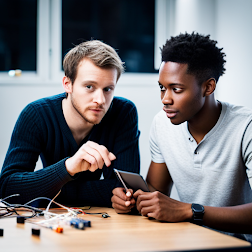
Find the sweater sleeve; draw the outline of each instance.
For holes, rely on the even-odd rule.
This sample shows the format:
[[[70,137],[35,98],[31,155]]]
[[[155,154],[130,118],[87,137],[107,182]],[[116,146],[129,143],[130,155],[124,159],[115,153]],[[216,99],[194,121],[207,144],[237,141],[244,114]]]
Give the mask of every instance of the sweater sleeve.
[[[42,150],[43,140],[41,129],[38,126],[38,121],[41,119],[32,105],[28,105],[21,113],[17,121],[13,131],[10,143],[1,172],[0,181],[0,198],[19,193],[21,195],[10,201],[17,203],[24,203],[41,196],[52,198],[56,195],[63,185],[72,180],[72,177],[67,172],[65,166],[65,159],[61,160],[58,162],[43,169],[34,172],[37,160]]]
[[[138,129],[138,117],[136,108],[134,104],[129,101],[127,105],[120,111],[121,117],[117,118],[116,123],[113,122],[111,126],[113,130],[109,131],[115,133],[114,137],[111,137],[110,142],[106,147],[115,154],[116,160],[112,162],[111,166],[109,167],[104,166],[102,170],[104,176],[104,180],[94,180],[85,181],[80,178],[87,172],[83,172],[77,180],[69,183],[63,187],[62,192],[58,197],[58,199],[68,205],[90,205],[111,207],[112,190],[116,187],[122,186],[116,177],[113,168],[136,173],[139,173],[140,169],[139,144],[139,137],[140,133]],[[109,134],[104,127],[104,135]],[[71,199],[71,201],[67,201],[66,199]],[[101,170],[96,171],[100,172]]]

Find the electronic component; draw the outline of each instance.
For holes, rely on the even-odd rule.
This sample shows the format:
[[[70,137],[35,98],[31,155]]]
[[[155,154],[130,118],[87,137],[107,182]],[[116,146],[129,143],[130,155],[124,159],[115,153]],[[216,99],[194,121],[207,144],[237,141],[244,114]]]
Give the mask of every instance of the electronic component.
[[[25,217],[21,216],[17,216],[17,223],[22,224],[26,223],[25,222]]]
[[[40,228],[34,227],[32,229],[32,235],[40,236]]]
[[[85,227],[91,227],[91,221],[83,220],[82,220],[84,224]]]
[[[61,226],[57,226],[54,230],[55,230],[55,232],[59,233],[63,233],[63,228]]]
[[[78,229],[82,229],[82,230],[86,227],[91,227],[91,221],[84,220],[80,218],[71,218],[70,221],[70,225],[71,225]]]
[[[106,218],[110,217],[107,213],[103,213],[102,216],[104,218]]]

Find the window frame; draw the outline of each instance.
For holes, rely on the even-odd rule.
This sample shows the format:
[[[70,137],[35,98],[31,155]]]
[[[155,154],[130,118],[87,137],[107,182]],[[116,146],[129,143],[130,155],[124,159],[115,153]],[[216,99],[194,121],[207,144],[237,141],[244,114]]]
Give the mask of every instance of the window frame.
[[[155,3],[155,38],[154,59],[154,67],[157,71],[159,69],[161,62],[161,58],[160,47],[162,47],[167,39],[172,35],[174,34],[174,30],[175,8],[175,1],[177,0],[156,0]]]

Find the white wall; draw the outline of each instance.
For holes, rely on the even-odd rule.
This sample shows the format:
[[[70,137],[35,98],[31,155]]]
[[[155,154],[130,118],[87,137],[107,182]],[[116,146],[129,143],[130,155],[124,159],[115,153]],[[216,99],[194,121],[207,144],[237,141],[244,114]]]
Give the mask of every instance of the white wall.
[[[175,0],[175,14],[174,31],[174,35],[186,32],[190,33],[194,31],[205,34],[211,34],[214,38],[215,34],[215,12],[216,14],[215,8],[215,4],[216,0]]]
[[[227,101],[234,104],[243,105],[252,108],[252,86],[251,82],[252,56],[252,0],[220,0],[216,2],[217,18],[217,23],[216,36],[221,47],[223,47],[226,54],[226,73],[220,80],[217,87],[217,98],[224,101]]]

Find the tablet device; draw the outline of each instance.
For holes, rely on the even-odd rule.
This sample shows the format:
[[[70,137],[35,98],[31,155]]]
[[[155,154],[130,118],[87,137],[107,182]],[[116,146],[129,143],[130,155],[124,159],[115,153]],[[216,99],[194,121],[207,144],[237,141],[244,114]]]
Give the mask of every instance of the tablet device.
[[[114,170],[116,174],[118,179],[123,185],[126,191],[128,188],[133,190],[134,192],[140,189],[145,192],[149,192],[150,191],[146,182],[140,174],[129,172],[118,170],[114,168]]]

